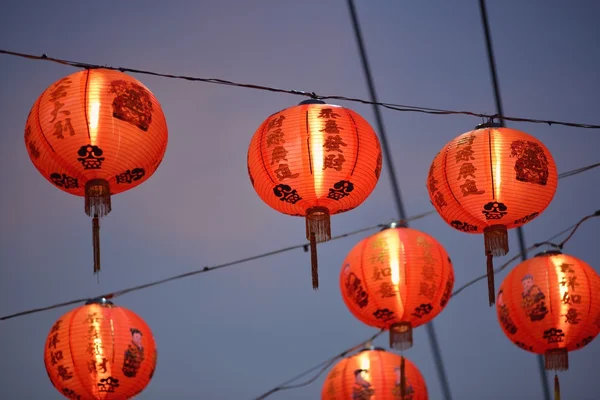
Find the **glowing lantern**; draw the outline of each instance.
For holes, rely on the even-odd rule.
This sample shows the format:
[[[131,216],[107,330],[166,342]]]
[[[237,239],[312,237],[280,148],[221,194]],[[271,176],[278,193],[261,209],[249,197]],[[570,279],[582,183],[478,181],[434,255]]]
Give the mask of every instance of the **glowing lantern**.
[[[367,325],[390,331],[390,347],[402,350],[410,348],[413,344],[412,329],[429,322],[444,309],[451,295],[454,283],[454,274],[451,260],[443,247],[432,236],[414,229],[403,227],[399,228],[391,227],[364,239],[354,246],[347,256],[341,269],[340,282],[342,296],[347,307],[354,316]]]
[[[412,362],[402,357],[379,348],[366,349],[352,356],[344,358],[334,366],[326,378],[321,395],[322,400],[371,399],[384,400],[427,400],[428,396],[426,384],[420,372]]]
[[[557,251],[549,251],[540,254],[518,265],[507,275],[500,288],[496,306],[498,319],[505,334],[514,344],[525,350],[545,356],[545,366],[547,370],[568,370],[568,352],[583,348],[599,334],[600,325],[600,279],[592,267],[583,261]],[[558,391],[558,377],[555,375],[555,390]]]
[[[154,373],[157,356],[155,343],[150,329],[140,317],[131,311],[114,305],[105,298],[88,301],[85,305],[70,311],[57,320],[51,329],[46,342],[44,357],[45,366],[49,377],[55,388],[67,398],[83,400],[104,399],[129,399],[141,392],[149,383]]]
[[[550,152],[539,140],[523,132],[514,129],[504,128],[494,123],[486,123],[478,126],[472,131],[463,134],[452,140],[435,156],[429,171],[427,186],[431,201],[439,214],[449,225],[460,231],[473,234],[483,233],[487,260],[487,269],[490,305],[494,304],[494,281],[492,257],[504,256],[509,251],[507,230],[524,225],[541,214],[550,203],[556,192],[558,176],[555,163]]]
[[[70,194],[85,197],[85,213],[93,218],[94,273],[100,271],[99,219],[111,211],[111,196],[138,186],[149,178],[159,166],[166,150],[168,135],[166,121],[160,105],[151,92],[139,81],[121,72],[103,69],[88,69],[67,76],[54,83],[35,102],[29,114],[25,129],[25,144],[31,160],[40,173],[56,187]]]
[[[354,111],[317,100],[306,100],[297,105],[280,111],[267,118],[256,131],[250,143],[248,153],[248,173],[253,186],[260,198],[272,208],[282,213],[306,218],[306,238],[310,240],[313,288],[318,288],[316,244],[331,240],[330,215],[342,213],[358,206],[367,198],[376,186],[382,167],[382,156],[379,141],[376,134],[367,121]]]

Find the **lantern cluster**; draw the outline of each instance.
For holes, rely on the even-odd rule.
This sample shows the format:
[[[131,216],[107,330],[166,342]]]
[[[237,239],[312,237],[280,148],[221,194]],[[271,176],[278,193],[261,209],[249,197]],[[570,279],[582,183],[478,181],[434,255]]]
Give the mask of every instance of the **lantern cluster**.
[[[400,399],[405,400],[428,400],[428,394],[426,384],[420,372],[414,364],[405,358],[378,348],[365,349],[354,355],[344,358],[333,367],[326,378],[322,389],[321,400],[330,400],[363,399],[392,400]]]
[[[526,133],[490,122],[477,126],[475,130],[463,134],[450,141],[434,158],[427,178],[427,187],[431,202],[444,221],[455,229],[465,233],[484,235],[490,306],[495,302],[494,278],[492,258],[506,255],[509,251],[507,230],[522,226],[539,216],[548,206],[554,197],[557,187],[558,175],[555,163],[549,150],[537,139]]]
[[[48,335],[44,352],[44,361],[47,373],[54,386],[65,398],[83,400],[106,399],[129,399],[140,393],[149,383],[155,371],[157,354],[154,340],[150,329],[142,319],[130,310],[116,306],[111,302],[103,298],[89,301],[84,305],[68,312],[55,322]]]
[[[112,211],[111,196],[136,187],[154,175],[165,153],[168,139],[167,123],[159,102],[142,83],[124,73],[103,69],[88,69],[60,79],[44,91],[31,108],[25,128],[25,143],[30,159],[43,177],[62,191],[85,198],[85,213],[92,218],[94,273],[100,272],[99,219]],[[377,185],[382,169],[382,153],[377,134],[363,117],[347,108],[312,99],[280,111],[265,119],[251,138],[246,158],[250,181],[258,196],[270,207],[284,214],[304,218],[310,248],[313,290],[319,287],[317,245],[331,239],[331,216],[349,211],[364,203]],[[448,225],[461,232],[484,235],[490,306],[496,301],[492,258],[508,254],[508,231],[534,220],[548,207],[556,192],[558,176],[554,160],[545,145],[529,134],[488,122],[452,140],[433,158],[426,185],[433,206]],[[389,331],[389,346],[400,351],[413,347],[413,329],[430,322],[447,307],[454,285],[454,269],[448,253],[434,237],[396,222],[354,245],[341,266],[339,285],[347,309],[364,324]],[[600,278],[590,266],[578,259],[553,250],[521,263],[507,276],[498,293],[496,310],[501,327],[508,338],[520,348],[545,356],[547,370],[567,370],[568,352],[583,348],[600,333]],[[64,397],[76,399],[128,399],[140,393],[150,382],[156,366],[156,346],[148,325],[134,313],[101,298],[67,313],[52,326],[45,345],[44,362],[51,382]],[[427,387],[418,369],[405,358],[377,348],[368,348],[339,362],[328,375],[320,398],[324,400],[369,398],[427,400]]]

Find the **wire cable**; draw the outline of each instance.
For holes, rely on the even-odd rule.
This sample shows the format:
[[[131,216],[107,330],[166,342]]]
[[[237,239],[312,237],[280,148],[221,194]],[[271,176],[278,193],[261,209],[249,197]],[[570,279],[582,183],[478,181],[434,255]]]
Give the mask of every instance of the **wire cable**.
[[[140,290],[187,277],[255,260],[301,248],[306,252],[308,251],[308,244],[301,244],[284,248],[226,263],[200,269],[141,285],[125,289],[97,297],[102,297],[109,299]],[[82,298],[44,307],[32,309],[25,311],[1,317],[0,321],[26,315],[55,309],[86,302],[90,298]],[[559,174],[558,179],[573,176],[590,170],[596,167],[600,166],[600,163],[597,163]],[[380,224],[335,236],[330,240],[336,240],[386,226],[388,224]],[[436,213],[435,209],[430,211],[416,215],[404,221],[399,221],[399,224],[406,222],[414,221]]]
[[[337,355],[288,380],[254,399],[255,400],[262,400],[274,393],[281,390],[297,388],[305,386],[313,382],[327,370],[324,366],[331,366],[337,360],[345,356],[361,347],[363,347],[385,332],[383,328],[368,339],[362,342],[358,345],[348,349]],[[574,224],[549,238],[546,241],[535,244],[526,249],[526,253],[544,245],[560,246],[552,243],[551,241],[571,230],[572,230],[568,237],[561,244],[566,243],[573,235],[582,223],[594,217],[600,217],[600,209],[594,213],[582,218],[578,223]],[[479,281],[487,278],[487,274],[478,277],[468,282],[453,292],[450,300],[465,289]],[[318,374],[303,383],[295,385],[290,385],[290,383],[295,381],[319,368],[321,368]],[[494,274],[501,272],[513,262],[521,257],[520,252],[504,264],[494,270]]]
[[[402,112],[413,112],[437,115],[466,115],[479,118],[494,119],[552,125],[557,125],[588,129],[600,129],[600,125],[569,122],[564,121],[546,120],[515,117],[493,114],[486,114],[467,111],[458,111],[381,102],[375,102],[362,99],[337,95],[318,95],[314,92],[278,88],[255,84],[242,83],[216,78],[204,78],[155,72],[125,67],[115,67],[104,65],[92,64],[50,57],[45,54],[40,56],[0,49],[1,54],[41,61],[47,61],[78,68],[89,69],[96,69],[100,68],[167,78],[184,80],[196,82],[210,83],[287,94],[305,96],[312,98],[325,100],[330,99],[380,106],[392,110]]]

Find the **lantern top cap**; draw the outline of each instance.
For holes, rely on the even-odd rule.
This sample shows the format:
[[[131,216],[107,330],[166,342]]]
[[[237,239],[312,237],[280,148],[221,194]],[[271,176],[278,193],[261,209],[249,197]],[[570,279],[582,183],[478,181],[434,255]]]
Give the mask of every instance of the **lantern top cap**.
[[[485,123],[479,124],[475,127],[475,130],[489,128],[500,128],[504,126],[502,124],[497,122],[490,121]]]
[[[327,104],[324,101],[313,98],[302,101],[302,102],[299,103],[299,105],[314,104]]]
[[[534,257],[538,257],[558,255],[564,254],[559,250],[547,250],[536,254]]]
[[[394,221],[390,223],[385,225],[380,231],[383,231],[388,229],[403,228],[407,228],[407,222],[405,221],[400,220],[398,221]]]
[[[371,346],[367,346],[359,351],[359,353],[361,353],[367,351],[381,351],[385,352],[386,350],[384,348]]]
[[[113,304],[112,302],[104,297],[100,297],[96,298],[90,299],[85,303],[85,305],[96,304],[110,306],[114,305]]]

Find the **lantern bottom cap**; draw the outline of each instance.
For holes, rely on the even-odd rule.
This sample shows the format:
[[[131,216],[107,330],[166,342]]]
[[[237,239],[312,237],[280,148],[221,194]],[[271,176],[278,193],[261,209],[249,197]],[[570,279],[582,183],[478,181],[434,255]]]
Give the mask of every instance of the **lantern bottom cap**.
[[[502,225],[491,225],[491,226],[484,228],[484,233],[485,251],[486,255],[491,255],[495,257],[503,256],[507,254],[509,250],[508,239],[508,235],[506,226]]]

